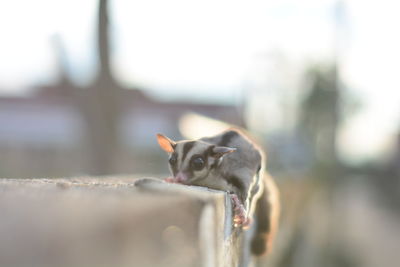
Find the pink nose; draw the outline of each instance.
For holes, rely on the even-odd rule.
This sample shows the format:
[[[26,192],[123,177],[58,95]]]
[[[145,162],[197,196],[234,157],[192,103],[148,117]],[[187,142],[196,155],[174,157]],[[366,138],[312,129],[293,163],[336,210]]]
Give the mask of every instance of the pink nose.
[[[185,183],[187,181],[187,177],[183,172],[179,172],[176,176],[175,178],[178,183]]]

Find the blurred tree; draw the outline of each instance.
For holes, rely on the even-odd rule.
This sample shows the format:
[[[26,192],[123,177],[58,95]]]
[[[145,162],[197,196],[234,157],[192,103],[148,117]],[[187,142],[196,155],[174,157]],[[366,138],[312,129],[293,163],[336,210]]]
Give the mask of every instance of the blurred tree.
[[[90,145],[90,152],[92,161],[90,174],[108,174],[116,172],[116,162],[119,149],[119,145],[117,133],[117,126],[119,114],[118,97],[122,88],[117,84],[112,75],[110,65],[110,60],[109,29],[108,4],[108,0],[100,0],[98,12],[98,43],[99,65],[99,70],[96,81],[84,91],[84,96],[81,105],[88,127],[88,134]]]
[[[59,85],[55,88],[67,88],[69,89],[74,88],[71,90],[65,90],[61,93],[66,94],[72,94],[75,90],[76,88],[71,81],[71,80],[68,74],[69,67],[67,54],[65,48],[64,43],[62,37],[58,34],[54,34],[51,38],[51,43],[53,50],[54,48],[54,53],[56,57],[56,62],[57,80],[58,78],[57,85]]]
[[[301,105],[300,125],[299,126],[301,132],[303,132],[312,150],[315,165],[313,166],[318,170],[323,169],[323,172],[327,174],[332,172],[337,166],[336,139],[336,133],[339,122],[339,105],[340,95],[337,68],[336,64],[325,69],[318,67],[312,67],[308,72],[307,78],[310,83],[309,92],[304,99]]]

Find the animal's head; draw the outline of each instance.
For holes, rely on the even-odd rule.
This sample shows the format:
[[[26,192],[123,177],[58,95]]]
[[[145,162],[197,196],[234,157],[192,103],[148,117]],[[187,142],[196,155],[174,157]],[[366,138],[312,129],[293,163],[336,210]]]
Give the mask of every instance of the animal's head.
[[[176,181],[186,184],[189,184],[197,180],[200,180],[208,176],[208,175],[213,169],[217,168],[224,155],[235,151],[237,148],[218,146],[198,140],[194,141],[186,140],[176,142],[161,134],[157,134],[157,139],[161,148],[169,154],[169,165],[172,173]]]

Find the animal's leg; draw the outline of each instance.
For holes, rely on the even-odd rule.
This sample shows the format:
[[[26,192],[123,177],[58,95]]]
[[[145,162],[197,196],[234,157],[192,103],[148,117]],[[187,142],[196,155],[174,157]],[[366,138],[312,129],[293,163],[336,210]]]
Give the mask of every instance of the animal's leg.
[[[251,221],[251,220],[248,216],[243,204],[241,202],[236,194],[230,194],[231,199],[233,203],[234,216],[233,218],[234,226],[236,227],[240,227],[246,228],[250,225]]]

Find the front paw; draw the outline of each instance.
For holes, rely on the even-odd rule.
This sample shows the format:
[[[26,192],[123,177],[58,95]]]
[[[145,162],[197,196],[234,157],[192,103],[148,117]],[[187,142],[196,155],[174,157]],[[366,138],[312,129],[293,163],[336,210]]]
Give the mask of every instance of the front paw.
[[[182,182],[174,177],[168,177],[164,179],[165,182],[170,183],[179,184],[183,184]]]
[[[170,183],[175,183],[174,178],[175,177],[168,177],[164,179],[165,182]]]
[[[243,206],[243,205],[240,206],[234,209],[234,215],[233,220],[235,228],[236,227],[241,227],[245,229],[246,229],[250,226],[251,222],[251,220],[247,215],[247,213]]]
[[[233,217],[234,226],[237,227],[242,227],[245,229],[249,227],[251,222],[251,220],[248,216],[246,211],[243,205],[240,201],[236,194],[235,194],[230,195],[230,196],[233,203],[234,216]]]

